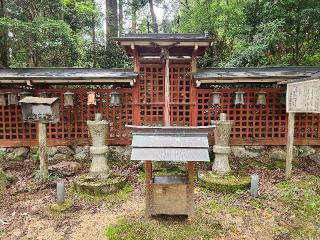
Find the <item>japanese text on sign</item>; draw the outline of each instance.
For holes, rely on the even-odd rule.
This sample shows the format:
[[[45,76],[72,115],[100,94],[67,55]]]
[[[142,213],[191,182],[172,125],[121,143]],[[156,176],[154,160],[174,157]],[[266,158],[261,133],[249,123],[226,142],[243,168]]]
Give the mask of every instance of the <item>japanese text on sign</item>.
[[[286,107],[287,112],[293,112],[316,113],[320,113],[320,79],[314,79],[316,80],[303,81],[305,82],[289,83],[287,86],[287,94],[286,103],[287,109]]]

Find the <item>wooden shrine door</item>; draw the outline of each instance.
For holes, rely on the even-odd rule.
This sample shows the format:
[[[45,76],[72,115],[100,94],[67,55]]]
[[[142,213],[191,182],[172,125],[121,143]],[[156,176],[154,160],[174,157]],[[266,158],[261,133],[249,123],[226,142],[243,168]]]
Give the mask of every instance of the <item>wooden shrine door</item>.
[[[135,124],[149,126],[164,126],[164,95],[165,87],[164,89],[165,79],[165,64],[140,64],[139,78],[138,79],[135,88],[136,93],[135,96],[139,98],[134,100],[135,109],[134,114],[140,116],[134,116]],[[169,72],[170,80],[170,122],[171,126],[196,126],[195,105],[195,86],[192,80],[191,68],[190,64],[170,64]]]

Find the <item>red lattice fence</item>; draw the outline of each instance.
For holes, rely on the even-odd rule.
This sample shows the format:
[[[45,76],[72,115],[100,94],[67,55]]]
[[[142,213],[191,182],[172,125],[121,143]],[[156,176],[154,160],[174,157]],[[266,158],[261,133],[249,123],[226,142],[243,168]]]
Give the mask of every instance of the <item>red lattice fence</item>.
[[[245,105],[233,105],[234,93],[239,89],[233,88],[211,89],[196,89],[191,78],[190,65],[170,65],[170,91],[171,101],[170,105],[171,125],[201,126],[210,124],[210,120],[217,120],[220,112],[225,112],[231,120],[235,122],[231,135],[231,145],[284,145],[286,141],[287,117],[285,105],[281,103],[281,93],[285,93],[285,88],[242,88],[241,91],[245,92]],[[51,97],[55,96],[60,98],[60,123],[48,125],[48,145],[76,145],[89,144],[90,140],[86,120],[93,119],[96,112],[101,112],[104,118],[111,123],[110,133],[107,137],[110,145],[124,145],[132,143],[129,134],[125,127],[126,124],[157,125],[163,125],[164,91],[164,64],[142,64],[140,68],[140,73],[135,88],[120,88],[116,90],[122,97],[122,106],[109,107],[109,95],[114,89],[95,89],[97,101],[97,106],[87,105],[87,93],[90,89],[84,87],[80,89],[37,89],[33,91],[35,96],[44,91]],[[0,106],[0,147],[27,146],[37,146],[37,129],[36,124],[24,123],[22,119],[21,107],[17,105],[10,106]],[[295,135],[295,144],[320,145],[320,114],[296,114]],[[67,91],[74,92],[74,107],[63,107],[63,95]],[[212,92],[221,92],[221,106],[211,106],[209,101]],[[256,93],[261,91],[267,92],[267,105],[256,105]],[[22,89],[0,89],[0,92],[22,92]]]
[[[109,135],[107,137],[110,144],[117,145],[130,144],[129,134],[125,127],[126,124],[132,124],[132,89],[117,89],[117,92],[121,93],[123,102],[122,106],[109,107],[109,94],[115,90],[105,89],[95,89],[96,95],[97,105],[87,105],[87,93],[90,89],[41,89],[41,91],[35,91],[33,95],[37,96],[39,92],[46,92],[49,97],[60,97],[60,122],[56,124],[48,124],[48,145],[76,145],[89,144],[90,140],[86,120],[93,120],[95,112],[99,112],[103,114],[103,118],[107,120],[111,123]],[[37,129],[36,124],[23,123],[22,118],[21,107],[17,105],[1,106],[0,117],[0,126],[3,126],[0,130],[0,146],[6,147],[17,146],[37,146]],[[71,90],[74,94],[74,106],[70,107],[64,107],[63,100],[63,93]],[[17,92],[22,90],[11,89],[4,90],[3,88],[2,92]]]
[[[239,89],[245,93],[245,104],[236,106],[233,102],[234,94],[238,89],[234,88],[232,89],[221,89],[217,90],[209,89],[201,89],[197,90],[197,126],[209,125],[211,120],[218,120],[221,112],[227,113],[227,118],[234,121],[234,126],[231,135],[231,145],[282,145],[286,144],[287,125],[286,105],[281,102],[281,94],[285,93],[285,88],[267,88],[263,89],[259,88]],[[308,145],[320,145],[320,130],[319,126],[320,120],[320,114],[300,114],[296,114],[295,133],[295,144]],[[221,105],[210,106],[210,97],[213,92],[221,92]],[[261,91],[266,92],[266,105],[256,105],[256,93]]]

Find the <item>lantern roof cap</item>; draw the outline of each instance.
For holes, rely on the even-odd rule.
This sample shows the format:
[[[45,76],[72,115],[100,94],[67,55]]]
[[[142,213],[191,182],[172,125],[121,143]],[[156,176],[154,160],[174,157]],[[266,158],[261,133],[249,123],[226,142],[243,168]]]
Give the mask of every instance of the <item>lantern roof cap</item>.
[[[20,103],[33,104],[40,104],[51,105],[58,100],[60,99],[58,97],[48,98],[37,97],[33,97],[27,96],[29,97],[26,97],[19,101]]]

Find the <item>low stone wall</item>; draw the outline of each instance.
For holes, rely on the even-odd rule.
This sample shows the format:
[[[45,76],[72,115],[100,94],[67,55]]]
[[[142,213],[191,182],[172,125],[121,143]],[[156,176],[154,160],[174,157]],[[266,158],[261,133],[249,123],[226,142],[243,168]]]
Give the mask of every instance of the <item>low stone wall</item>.
[[[268,155],[271,160],[286,160],[286,148],[283,146],[231,146],[231,155],[236,158],[248,159],[256,159]],[[90,160],[89,146],[60,146],[56,147],[48,147],[48,158],[49,162],[72,161],[83,161]],[[25,159],[37,159],[37,148],[32,148],[20,147],[18,148],[0,148],[0,160],[12,160],[21,161]],[[131,146],[108,146],[107,159],[110,161],[121,162],[130,160]],[[320,164],[320,148],[316,148],[308,146],[294,146],[294,157],[307,158],[319,164]],[[215,155],[211,152],[211,158]]]
[[[56,147],[48,147],[47,154],[48,152],[48,159],[49,163],[52,162],[68,161],[72,160],[75,161],[83,161],[90,160],[90,154],[89,150],[90,146],[58,146]],[[12,160],[21,161],[25,159],[37,159],[38,155],[38,149],[36,148],[18,147],[20,148],[0,148],[0,160]],[[131,146],[109,146],[108,149],[107,156],[108,160],[113,161],[129,161],[131,152]]]

